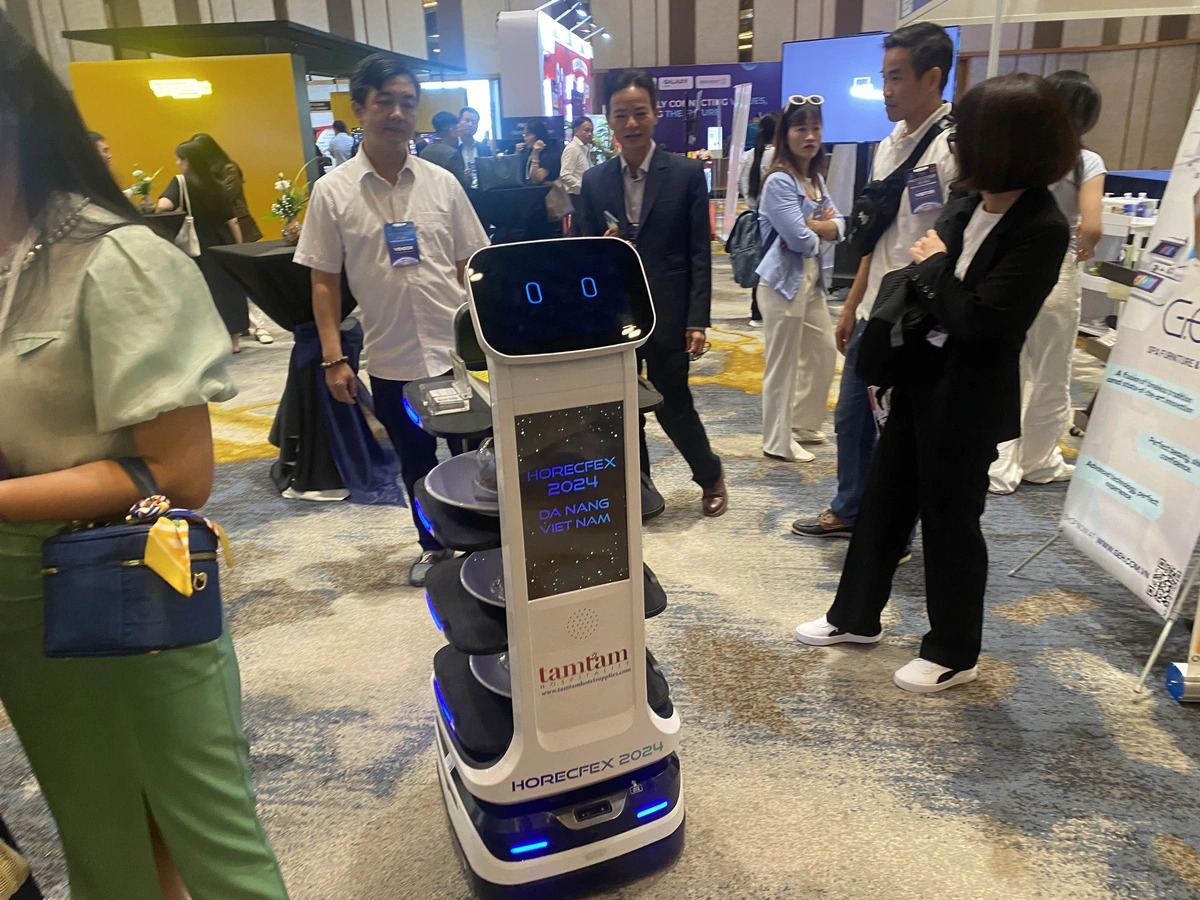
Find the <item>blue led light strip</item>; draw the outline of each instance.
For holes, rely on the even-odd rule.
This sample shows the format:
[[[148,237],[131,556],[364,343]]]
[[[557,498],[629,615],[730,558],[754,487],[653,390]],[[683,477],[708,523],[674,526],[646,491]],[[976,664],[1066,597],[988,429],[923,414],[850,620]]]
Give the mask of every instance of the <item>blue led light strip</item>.
[[[453,717],[448,707],[441,691],[440,686],[435,678],[433,684],[436,698],[442,714],[447,723],[452,730],[454,729],[454,722]]]
[[[403,406],[408,416],[416,425],[420,426],[421,424],[420,419],[418,414],[411,405],[408,398],[403,398]]]
[[[435,529],[433,524],[415,497],[412,500],[419,519],[426,529],[431,534],[435,534]]]
[[[426,591],[427,606],[435,625],[440,632],[444,632],[443,626],[434,608],[430,594]]]
[[[543,849],[549,846],[549,840],[543,840],[516,846],[510,848],[510,854],[515,855],[519,855],[532,852]]]
[[[670,800],[665,800],[658,803],[640,810],[636,814],[636,818],[640,819],[653,814],[667,808],[670,804]]]

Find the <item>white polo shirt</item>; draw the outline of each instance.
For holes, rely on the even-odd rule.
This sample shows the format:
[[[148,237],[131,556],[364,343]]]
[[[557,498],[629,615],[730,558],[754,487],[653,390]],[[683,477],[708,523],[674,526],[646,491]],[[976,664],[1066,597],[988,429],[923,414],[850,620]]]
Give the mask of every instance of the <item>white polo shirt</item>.
[[[458,280],[456,264],[490,243],[459,181],[445,169],[410,155],[394,186],[375,171],[365,151],[360,152],[314,184],[294,262],[326,273],[346,272],[351,291],[361,307],[370,375],[383,379],[405,381],[437,375],[450,371],[454,314],[468,298]],[[419,266],[392,267],[384,235],[385,222],[414,221],[421,259]]]
[[[912,263],[910,249],[927,230],[933,228],[941,214],[941,209],[913,214],[907,187],[901,196],[898,216],[876,243],[870,263],[866,292],[857,312],[857,318],[868,319],[884,275]],[[883,180],[904,162],[931,126],[951,111],[953,105],[945,103],[914,131],[908,134],[905,122],[898,122],[893,131],[877,148],[871,168],[870,180]],[[944,204],[949,194],[949,184],[957,178],[957,165],[947,141],[947,131],[937,136],[919,159],[917,167],[936,164]]]

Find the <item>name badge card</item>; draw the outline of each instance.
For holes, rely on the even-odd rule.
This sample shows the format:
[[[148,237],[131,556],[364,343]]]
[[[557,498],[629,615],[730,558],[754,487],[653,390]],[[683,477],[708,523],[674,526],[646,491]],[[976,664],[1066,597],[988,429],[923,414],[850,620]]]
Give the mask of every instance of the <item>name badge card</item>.
[[[909,171],[906,180],[911,212],[915,214],[938,211],[943,208],[942,191],[936,164],[929,164],[925,166],[916,167]]]
[[[384,232],[391,266],[396,267],[416,266],[420,263],[420,255],[415,224],[411,221],[384,223]]]

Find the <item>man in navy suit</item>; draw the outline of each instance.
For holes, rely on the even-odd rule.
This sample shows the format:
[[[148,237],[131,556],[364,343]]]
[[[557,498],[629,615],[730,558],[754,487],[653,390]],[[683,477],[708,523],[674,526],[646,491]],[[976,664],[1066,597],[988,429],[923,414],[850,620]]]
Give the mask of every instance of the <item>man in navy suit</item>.
[[[711,238],[707,184],[701,163],[670,152],[654,143],[653,134],[658,117],[656,84],[652,76],[642,71],[625,71],[616,79],[609,97],[609,122],[622,154],[585,173],[575,212],[575,229],[582,235],[615,235],[629,240],[637,248],[647,275],[655,307],[656,325],[648,342],[637,352],[648,378],[664,399],[656,414],[663,429],[690,466],[694,480],[703,490],[701,509],[704,516],[720,516],[728,506],[722,461],[714,454],[695,407],[688,383],[689,359],[703,352],[711,305]],[[641,469],[648,479],[650,467],[642,417]],[[610,226],[606,213],[617,223]]]

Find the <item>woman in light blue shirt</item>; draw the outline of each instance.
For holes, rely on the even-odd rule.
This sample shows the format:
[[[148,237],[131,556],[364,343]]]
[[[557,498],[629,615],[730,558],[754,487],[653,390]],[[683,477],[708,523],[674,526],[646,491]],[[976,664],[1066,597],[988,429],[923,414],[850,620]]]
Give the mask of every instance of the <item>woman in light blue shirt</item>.
[[[816,458],[801,445],[826,441],[821,427],[827,413],[827,401],[834,374],[836,350],[819,255],[821,243],[841,241],[845,223],[827,193],[824,179],[829,157],[822,144],[821,96],[792,96],[783,111],[776,133],[774,162],[762,188],[758,206],[760,230],[765,251],[757,272],[763,285],[757,296],[764,323],[763,446],[766,457],[802,463]]]

